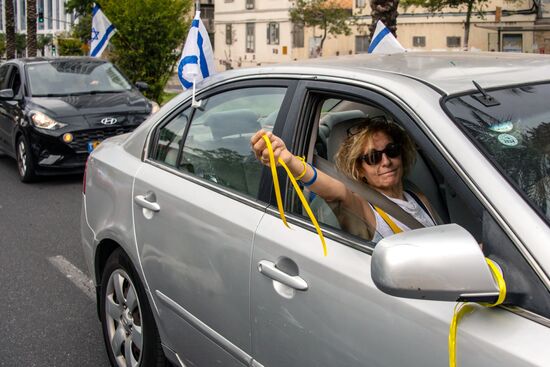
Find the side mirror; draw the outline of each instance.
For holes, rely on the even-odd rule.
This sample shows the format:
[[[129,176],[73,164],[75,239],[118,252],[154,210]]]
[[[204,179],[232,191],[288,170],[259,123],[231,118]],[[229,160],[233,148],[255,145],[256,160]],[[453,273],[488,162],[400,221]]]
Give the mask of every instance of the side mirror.
[[[371,276],[376,286],[383,292],[393,296],[416,299],[448,301],[494,302],[498,298],[499,290],[478,244],[472,236],[463,228],[455,224],[449,224],[400,233],[381,240],[376,246],[372,255]]]
[[[142,81],[137,81],[135,84],[136,88],[140,91],[145,91],[149,89],[149,87],[147,83]]]
[[[0,100],[10,100],[14,99],[14,94],[12,89],[2,89],[4,90],[0,90]]]

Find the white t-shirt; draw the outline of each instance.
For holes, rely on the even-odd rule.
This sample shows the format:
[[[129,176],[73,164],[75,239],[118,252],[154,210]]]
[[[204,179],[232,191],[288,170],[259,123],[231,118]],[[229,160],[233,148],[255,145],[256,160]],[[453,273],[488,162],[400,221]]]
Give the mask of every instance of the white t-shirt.
[[[404,210],[411,215],[423,225],[426,227],[434,226],[435,224],[429,214],[424,211],[424,210],[408,192],[404,192],[404,196],[406,200],[397,199],[386,196],[389,199],[398,205]],[[378,213],[373,209],[376,220],[376,232],[373,239],[373,242],[377,242],[383,238],[394,234],[393,230],[390,227]],[[387,214],[396,225],[403,231],[407,231],[411,229],[388,214]]]

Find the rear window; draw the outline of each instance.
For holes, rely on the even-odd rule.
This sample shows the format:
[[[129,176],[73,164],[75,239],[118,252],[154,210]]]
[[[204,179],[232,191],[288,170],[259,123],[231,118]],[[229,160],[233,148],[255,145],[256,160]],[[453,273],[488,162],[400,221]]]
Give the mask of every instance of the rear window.
[[[470,137],[486,154],[495,165],[516,187],[527,199],[548,221],[550,216],[550,85],[549,83],[487,91],[487,93],[496,100],[493,104],[480,101],[482,94],[477,93],[449,98],[445,104],[449,112],[455,121],[459,123]]]

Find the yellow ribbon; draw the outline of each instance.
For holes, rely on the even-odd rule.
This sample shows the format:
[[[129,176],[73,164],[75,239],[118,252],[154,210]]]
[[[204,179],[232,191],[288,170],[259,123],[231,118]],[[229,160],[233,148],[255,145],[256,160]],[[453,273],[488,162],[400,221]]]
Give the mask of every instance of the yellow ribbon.
[[[286,171],[290,180],[300,199],[313,225],[314,225],[323,247],[324,256],[327,256],[327,252],[326,243],[319,225],[314,215],[297,182],[287,165],[279,157],[278,162]],[[272,146],[269,139],[266,135],[261,136],[265,142],[269,152],[270,167],[271,169],[275,192],[278,209],[282,220],[285,226],[289,228],[285,215],[280,191],[280,187],[276,168],[275,159]]]
[[[401,233],[402,231],[396,224],[383,210],[376,206],[373,207],[382,218],[390,227],[394,234]]]
[[[449,367],[456,367],[456,338],[458,323],[465,314],[473,310],[474,308],[472,304],[462,303],[457,303],[454,308],[454,312],[450,327],[448,340],[449,346]],[[485,259],[499,288],[499,295],[496,302],[492,304],[484,303],[478,303],[481,305],[487,307],[494,307],[504,302],[506,295],[506,285],[502,274],[494,262],[488,258]]]

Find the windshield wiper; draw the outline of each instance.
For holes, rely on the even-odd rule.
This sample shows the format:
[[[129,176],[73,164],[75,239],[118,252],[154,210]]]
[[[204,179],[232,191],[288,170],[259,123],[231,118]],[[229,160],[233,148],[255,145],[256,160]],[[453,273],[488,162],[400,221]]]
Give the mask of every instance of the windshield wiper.
[[[476,81],[472,80],[473,83],[477,89],[482,95],[482,96],[475,95],[471,96],[474,98],[484,105],[484,106],[489,107],[500,105],[500,102],[486,92]]]
[[[72,92],[62,93],[51,93],[45,94],[33,95],[33,97],[65,97],[76,96],[85,95],[106,94],[121,93],[125,91],[119,90],[95,90],[93,91]]]

